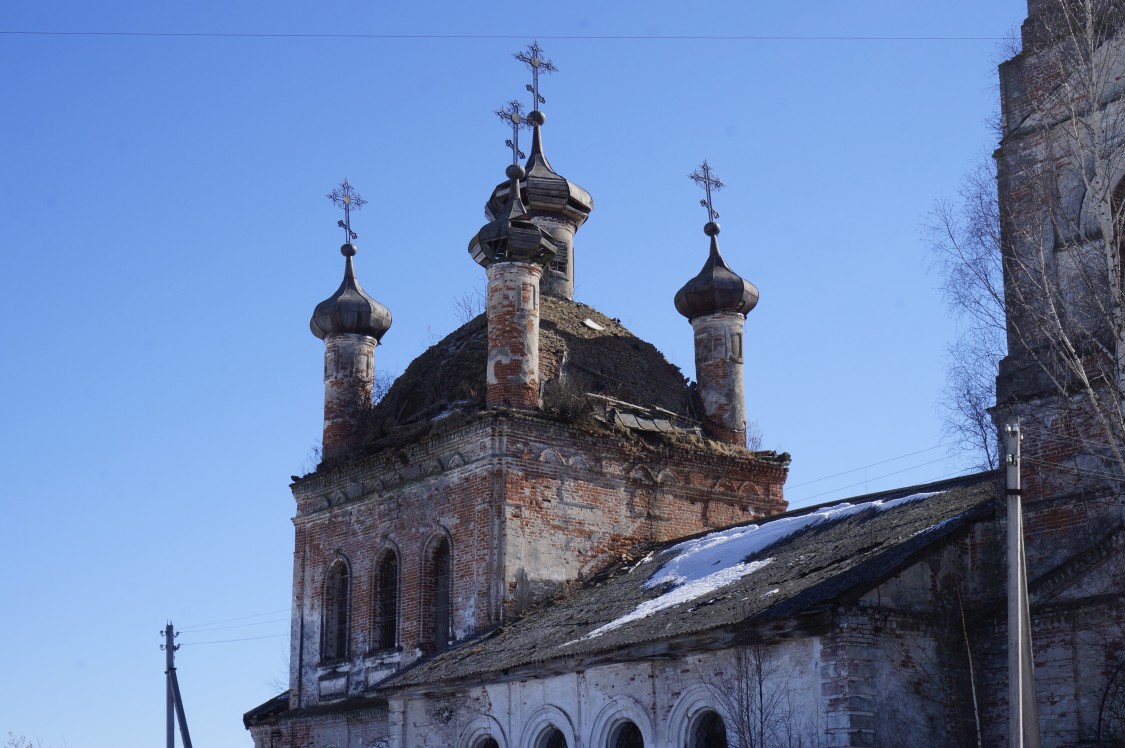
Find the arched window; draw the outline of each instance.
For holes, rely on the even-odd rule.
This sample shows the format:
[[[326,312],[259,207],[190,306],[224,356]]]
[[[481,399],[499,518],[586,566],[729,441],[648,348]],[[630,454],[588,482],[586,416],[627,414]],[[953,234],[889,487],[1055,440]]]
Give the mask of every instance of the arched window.
[[[565,735],[556,727],[552,725],[542,733],[536,743],[535,748],[568,748]]]
[[[616,726],[613,730],[608,741],[607,748],[644,748],[644,743],[643,736],[638,726],[634,723],[630,721],[625,721]]]
[[[347,657],[349,605],[349,573],[347,565],[343,560],[337,560],[331,565],[325,580],[321,655],[323,660],[341,659]]]
[[[374,638],[376,649],[390,649],[396,647],[398,642],[399,590],[399,564],[397,554],[392,550],[386,550],[376,565],[374,621]]]
[[[705,710],[694,721],[689,732],[687,748],[728,748],[727,736],[725,726],[719,714],[711,710]]]
[[[446,650],[452,637],[451,614],[451,554],[449,542],[444,536],[432,543],[424,558],[423,573],[423,619],[421,623],[422,641],[423,649],[430,652],[441,652]]]
[[[474,745],[473,748],[499,748],[499,745],[495,738],[490,736],[479,739]]]

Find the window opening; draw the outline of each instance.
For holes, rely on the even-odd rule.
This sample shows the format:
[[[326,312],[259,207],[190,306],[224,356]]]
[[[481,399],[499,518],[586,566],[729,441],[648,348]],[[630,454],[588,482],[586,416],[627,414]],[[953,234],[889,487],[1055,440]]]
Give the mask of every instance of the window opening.
[[[568,265],[567,248],[559,248],[554,258],[550,264],[550,269],[561,274],[566,275]]]
[[[638,726],[629,720],[620,725],[613,731],[608,744],[609,748],[644,748],[644,743],[643,736]]]
[[[328,660],[345,658],[347,653],[349,601],[348,572],[347,566],[341,561],[337,561],[330,568],[325,585],[324,612],[324,624],[322,646],[322,658]]]
[[[378,565],[377,594],[375,617],[375,629],[377,646],[382,649],[389,649],[397,646],[397,630],[399,603],[399,567],[397,555],[392,551],[387,551]]]
[[[568,748],[567,742],[563,733],[557,728],[552,726],[543,734],[537,744],[537,748]]]
[[[446,538],[441,538],[432,552],[430,561],[429,578],[430,608],[432,612],[432,627],[429,632],[433,642],[433,651],[440,652],[447,650],[451,636],[450,577],[450,549]]]
[[[728,748],[727,736],[725,726],[721,718],[716,712],[708,710],[695,721],[689,736],[689,748]]]

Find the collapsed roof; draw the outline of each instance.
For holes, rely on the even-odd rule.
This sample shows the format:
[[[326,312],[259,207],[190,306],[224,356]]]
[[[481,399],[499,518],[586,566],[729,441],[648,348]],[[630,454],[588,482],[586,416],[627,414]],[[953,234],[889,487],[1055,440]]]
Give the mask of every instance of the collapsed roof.
[[[667,361],[653,345],[636,337],[619,322],[582,303],[542,295],[540,309],[540,373],[545,400],[560,390],[581,395],[593,393],[675,415],[679,419],[692,421],[697,417],[692,389],[680,369]],[[485,409],[487,346],[487,325],[484,313],[469,321],[417,357],[373,408],[371,422],[374,434],[432,418],[452,406],[468,413]]]

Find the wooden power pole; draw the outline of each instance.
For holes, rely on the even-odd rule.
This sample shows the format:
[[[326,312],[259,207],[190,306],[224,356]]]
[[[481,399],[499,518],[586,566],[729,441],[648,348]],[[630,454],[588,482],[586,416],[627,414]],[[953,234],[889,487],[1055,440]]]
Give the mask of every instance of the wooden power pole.
[[[170,620],[161,634],[165,639],[165,643],[161,647],[166,653],[166,699],[167,703],[166,724],[166,748],[175,748],[174,734],[176,719],[179,723],[183,748],[192,748],[189,731],[187,724],[174,663],[174,653],[180,647],[173,642],[178,633],[174,632],[174,628]]]

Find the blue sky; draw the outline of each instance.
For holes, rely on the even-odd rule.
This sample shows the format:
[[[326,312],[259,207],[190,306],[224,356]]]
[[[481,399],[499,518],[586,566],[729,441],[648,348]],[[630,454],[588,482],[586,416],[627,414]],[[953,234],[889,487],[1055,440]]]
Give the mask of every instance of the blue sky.
[[[483,221],[482,206],[507,164],[506,131],[491,111],[522,92],[527,76],[510,55],[537,37],[560,72],[543,80],[546,151],[556,169],[593,193],[596,210],[576,238],[577,298],[622,321],[692,375],[692,334],[671,298],[706,259],[705,214],[688,173],[706,157],[728,186],[716,196],[725,258],[762,291],[747,324],[747,408],[769,447],[794,454],[787,496],[800,505],[953,475],[968,463],[944,448],[937,406],[954,325],[943,305],[918,228],[936,198],[955,195],[962,175],[996,146],[987,121],[995,109],[998,50],[1027,10],[1018,0],[899,2],[714,3],[394,4],[64,2],[7,4],[0,30],[298,36],[1,35],[0,272],[3,513],[0,548],[0,728],[73,748],[155,744],[163,738],[163,659],[158,632],[169,617],[183,630],[178,670],[196,744],[249,746],[239,715],[274,694],[286,671],[292,540],[289,475],[303,472],[321,429],[322,345],[307,330],[312,308],[336,288],[342,272],[336,212],[324,195],[346,175],[370,203],[356,218],[359,279],[395,316],[375,365],[394,373],[458,324],[454,300],[484,285],[465,248]],[[329,38],[315,34],[375,34],[379,38]]]

